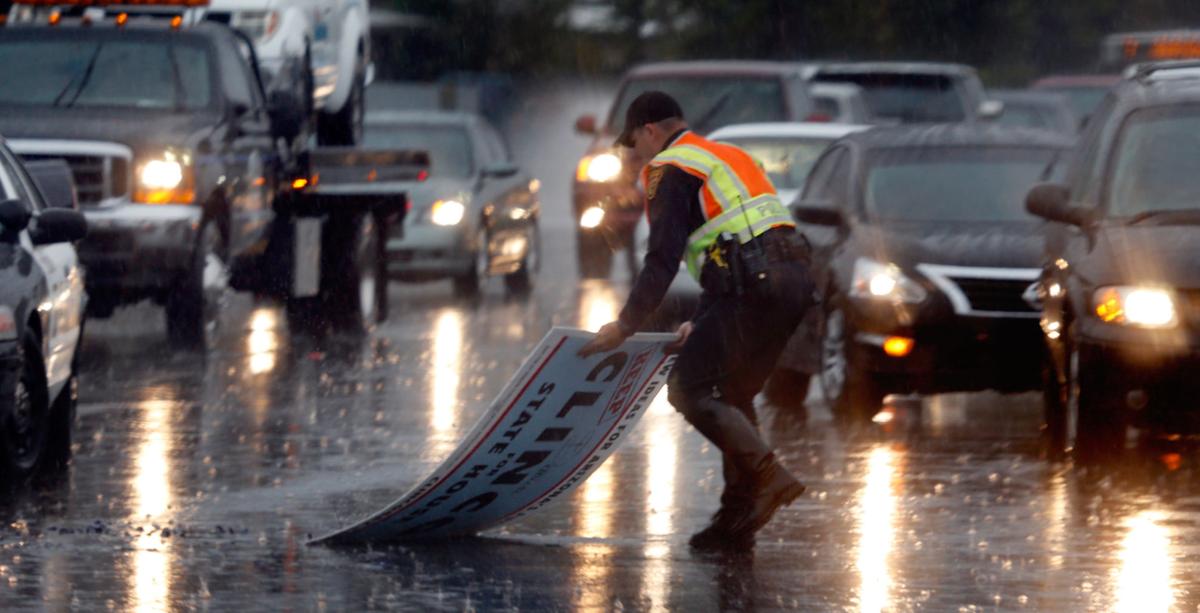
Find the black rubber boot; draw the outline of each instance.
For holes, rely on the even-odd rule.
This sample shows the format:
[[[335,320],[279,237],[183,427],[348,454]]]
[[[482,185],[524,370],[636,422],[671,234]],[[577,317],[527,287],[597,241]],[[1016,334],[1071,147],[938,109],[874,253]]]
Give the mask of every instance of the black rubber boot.
[[[736,523],[749,512],[749,507],[735,508],[723,507],[714,514],[709,525],[691,536],[689,544],[693,549],[708,551],[741,551],[751,549],[754,545],[753,533],[749,538],[736,536],[732,531]]]
[[[741,539],[752,539],[757,531],[767,524],[780,507],[789,505],[805,491],[805,486],[777,461],[773,453],[770,453],[760,461],[756,470],[758,489],[753,502],[745,512],[731,524],[729,532],[732,538]]]

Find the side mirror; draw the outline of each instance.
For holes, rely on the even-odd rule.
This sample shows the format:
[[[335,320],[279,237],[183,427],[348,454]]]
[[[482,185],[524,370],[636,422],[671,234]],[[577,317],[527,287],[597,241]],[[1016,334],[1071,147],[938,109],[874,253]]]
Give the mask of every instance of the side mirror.
[[[304,123],[306,119],[302,103],[297,97],[286,91],[278,90],[271,92],[268,102],[268,113],[270,117],[272,134],[276,138],[281,138],[290,142],[300,135]]]
[[[798,221],[805,224],[836,227],[843,227],[847,225],[845,217],[840,210],[830,207],[828,202],[800,201],[792,210],[794,218]]]
[[[977,112],[981,119],[994,119],[998,117],[1003,113],[1005,106],[1003,102],[998,100],[986,100],[979,105]]]
[[[1026,210],[1033,215],[1051,221],[1084,227],[1094,222],[1095,216],[1091,210],[1078,207],[1074,207],[1069,204],[1069,189],[1064,185],[1053,183],[1040,183],[1032,188],[1026,196]]]
[[[597,131],[597,121],[595,116],[590,114],[586,114],[577,118],[575,125],[575,129],[577,133],[587,135],[596,135]]]
[[[88,224],[83,214],[77,211],[62,209],[49,209],[44,211],[35,218],[34,225],[30,232],[30,238],[35,245],[44,245],[82,240],[88,233]]]
[[[75,181],[69,165],[63,159],[51,159],[23,163],[32,178],[47,204],[51,208],[73,210],[78,210],[78,200]]]
[[[19,232],[27,228],[32,217],[32,213],[28,206],[20,200],[11,199],[9,200],[0,201],[0,223],[6,231],[15,232]]]
[[[481,170],[481,175],[486,178],[495,178],[499,179],[512,177],[520,171],[517,165],[511,163],[504,162],[500,163],[495,163],[484,166]]]

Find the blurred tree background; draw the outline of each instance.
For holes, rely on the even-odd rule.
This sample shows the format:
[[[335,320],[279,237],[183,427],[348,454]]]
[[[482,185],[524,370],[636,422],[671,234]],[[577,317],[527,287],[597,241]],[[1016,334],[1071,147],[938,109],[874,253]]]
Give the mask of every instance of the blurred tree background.
[[[415,25],[375,46],[398,64],[404,77],[426,79],[457,71],[492,72],[521,76],[547,76],[565,74],[606,75],[618,73],[638,61],[719,58],[805,60],[844,59],[891,59],[957,61],[977,66],[990,85],[1021,85],[1043,73],[1094,70],[1103,36],[1118,31],[1200,27],[1200,2],[1175,0],[440,0],[376,0],[372,5],[414,18]]]

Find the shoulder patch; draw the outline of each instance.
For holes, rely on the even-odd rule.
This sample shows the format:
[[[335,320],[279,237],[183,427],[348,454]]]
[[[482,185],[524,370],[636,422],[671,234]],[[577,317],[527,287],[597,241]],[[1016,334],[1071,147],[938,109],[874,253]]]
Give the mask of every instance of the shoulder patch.
[[[655,166],[649,171],[646,182],[646,190],[647,198],[651,200],[655,198],[659,184],[665,171],[665,166]]]

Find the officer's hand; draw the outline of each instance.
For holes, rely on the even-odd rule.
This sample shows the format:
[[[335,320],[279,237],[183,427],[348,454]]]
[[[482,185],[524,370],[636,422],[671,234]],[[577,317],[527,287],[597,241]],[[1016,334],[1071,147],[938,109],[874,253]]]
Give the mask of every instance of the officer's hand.
[[[597,333],[594,339],[590,341],[578,351],[578,355],[585,358],[595,354],[607,352],[617,348],[624,342],[627,337],[618,322],[612,322],[603,326]]]
[[[680,325],[676,332],[677,337],[676,341],[667,346],[664,350],[669,354],[678,353],[681,349],[694,329],[694,325],[690,320]]]

